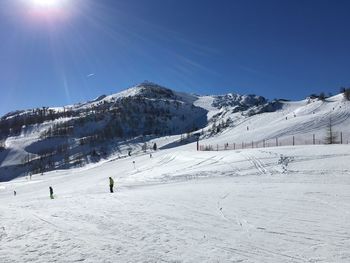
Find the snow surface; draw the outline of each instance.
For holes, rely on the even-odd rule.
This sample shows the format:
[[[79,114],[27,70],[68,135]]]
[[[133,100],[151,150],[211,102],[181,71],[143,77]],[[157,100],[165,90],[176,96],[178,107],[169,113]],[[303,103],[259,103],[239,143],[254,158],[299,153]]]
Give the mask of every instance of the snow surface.
[[[228,151],[196,152],[196,142],[181,146],[180,135],[150,139],[149,146],[156,142],[161,151],[144,153],[136,150],[142,148],[142,143],[125,142],[120,147],[121,151],[133,150],[132,157],[117,154],[98,163],[92,163],[81,168],[61,170],[20,178],[0,184],[0,263],[21,262],[219,262],[350,262],[350,145],[311,145],[262,148]],[[202,145],[246,142],[267,140],[267,145],[277,137],[284,143],[289,143],[294,135],[298,144],[310,142],[314,133],[318,139],[324,139],[330,118],[335,132],[343,132],[345,144],[350,138],[350,104],[339,95],[323,101],[316,100],[293,102],[283,102],[282,108],[273,112],[247,116],[228,107],[217,108],[213,106],[215,96],[197,96],[179,93],[174,94],[207,110],[208,121],[219,114],[218,122],[230,118],[233,123],[217,135],[201,140]],[[0,154],[0,167],[6,172],[6,166],[18,165],[28,152],[37,150],[40,133],[54,123],[48,122],[27,127],[20,136],[6,138],[6,150]],[[73,106],[82,108],[109,100],[138,95],[145,90],[140,87],[135,87],[119,94],[101,97],[91,102]],[[108,184],[110,175],[115,179],[117,192],[110,194]],[[55,200],[49,198],[49,186],[54,187]]]
[[[212,105],[215,99],[213,96],[202,96],[198,98],[194,103],[195,106],[203,108],[207,110],[208,112],[207,116],[208,120],[212,118],[215,115],[221,111]]]
[[[32,180],[22,178],[0,184],[0,262],[214,262],[350,262],[350,147],[346,145],[284,147],[233,151],[209,152],[196,152],[194,143],[185,146],[154,152],[152,158],[147,154],[109,161],[73,170],[51,172],[43,175],[34,175]],[[108,193],[108,176],[115,178],[117,191],[113,194]],[[48,186],[54,187],[55,199],[49,200]],[[18,196],[12,196],[15,189]]]
[[[226,143],[233,144],[233,143],[240,144],[241,142],[248,143],[252,141],[259,142],[262,147],[262,141],[266,140],[267,144],[275,145],[275,138],[279,138],[279,142],[291,145],[293,135],[295,139],[296,144],[312,144],[314,134],[318,145],[319,142],[323,143],[327,133],[327,127],[332,120],[333,131],[338,137],[339,142],[340,133],[343,132],[343,143],[348,143],[350,140],[350,102],[343,99],[342,95],[337,95],[324,101],[316,100],[308,102],[307,100],[292,102],[284,102],[281,109],[274,112],[270,112],[254,115],[250,117],[243,116],[241,113],[228,114],[222,118],[231,118],[233,125],[225,130],[217,136],[205,140],[202,144],[223,145]]]

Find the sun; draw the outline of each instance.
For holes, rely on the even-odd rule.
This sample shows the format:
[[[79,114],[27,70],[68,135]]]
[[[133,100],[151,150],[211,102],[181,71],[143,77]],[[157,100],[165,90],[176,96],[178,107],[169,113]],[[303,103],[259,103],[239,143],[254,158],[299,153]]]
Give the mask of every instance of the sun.
[[[63,4],[63,0],[31,0],[32,3],[35,7],[40,8],[55,8],[61,6]]]
[[[72,4],[73,0],[20,0],[25,3],[26,13],[29,18],[33,21],[42,21],[44,20],[48,22],[65,20],[72,15],[73,8]],[[76,3],[76,0],[73,2]]]

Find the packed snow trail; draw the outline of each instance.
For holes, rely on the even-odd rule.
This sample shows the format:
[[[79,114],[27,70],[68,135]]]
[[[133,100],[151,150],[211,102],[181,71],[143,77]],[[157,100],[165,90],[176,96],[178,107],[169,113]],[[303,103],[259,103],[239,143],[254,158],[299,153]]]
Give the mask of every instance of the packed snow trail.
[[[32,180],[20,179],[0,184],[0,262],[135,262],[350,262],[350,178],[349,145],[339,146],[322,146],[288,147],[218,152],[194,152],[190,146],[156,152],[151,159],[148,155],[132,157],[74,170],[52,172],[42,175],[35,175]],[[108,176],[115,178],[116,193],[109,194]],[[289,157],[289,163],[284,173],[280,161],[281,156]],[[57,199],[49,200],[49,186],[53,186]],[[13,196],[13,190],[17,190],[17,197]]]

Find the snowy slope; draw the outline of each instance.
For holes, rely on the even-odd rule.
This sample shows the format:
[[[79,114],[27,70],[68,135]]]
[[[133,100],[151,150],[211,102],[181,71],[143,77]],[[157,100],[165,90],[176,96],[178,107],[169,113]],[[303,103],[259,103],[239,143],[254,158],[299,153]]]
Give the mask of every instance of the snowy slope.
[[[206,110],[192,104],[198,98],[192,95],[173,91],[155,84],[147,82],[110,96],[102,96],[90,102],[59,108],[46,108],[15,112],[4,116],[0,121],[0,144],[3,139],[6,151],[0,151],[0,181],[9,179],[29,173],[39,173],[49,170],[75,167],[108,158],[114,155],[125,155],[129,152],[139,152],[146,142],[150,148],[152,146],[150,140],[168,135],[178,135],[204,127],[207,123]]]
[[[205,152],[196,151],[196,142],[183,145],[183,134],[169,136],[145,136],[144,140],[136,138],[114,142],[118,151],[105,158],[74,169],[57,170],[0,183],[0,262],[172,262],[338,262],[350,262],[350,145],[308,145]],[[289,142],[292,135],[301,144],[315,134],[317,139],[324,138],[328,123],[331,118],[334,131],[344,132],[344,143],[350,126],[350,104],[339,95],[323,101],[316,100],[293,102],[280,102],[277,108],[272,110],[265,108],[278,104],[262,104],[246,107],[241,101],[261,98],[253,96],[198,96],[161,90],[162,96],[154,99],[155,92],[138,87],[125,92],[121,95],[103,96],[91,102],[73,106],[85,110],[89,108],[88,104],[142,95],[150,100],[163,100],[165,95],[183,103],[203,109],[208,122],[200,139],[201,144],[218,144],[280,139],[284,143]],[[40,142],[40,133],[52,125],[52,120],[25,128],[21,134],[6,139],[6,151],[0,152],[1,176],[5,178],[8,167],[19,164],[20,160],[28,151],[35,152],[47,147],[48,141]],[[108,193],[109,176],[115,179],[117,192],[113,194]],[[155,142],[160,150],[143,152],[141,149],[145,142],[151,147]],[[212,126],[222,122],[229,124],[217,133],[211,133]],[[54,187],[55,200],[49,198],[49,186]],[[126,155],[131,148],[133,155]]]
[[[157,141],[162,143],[158,146],[164,149],[178,146],[197,139],[191,133],[201,134],[201,145],[231,145],[252,144],[261,146],[264,139],[269,146],[275,145],[275,138],[282,145],[291,144],[294,136],[295,144],[311,144],[315,135],[316,144],[323,143],[330,119],[339,139],[341,131],[344,143],[350,142],[350,103],[340,95],[328,98],[324,101],[313,99],[294,102],[278,101],[268,102],[264,97],[253,95],[241,95],[232,93],[225,95],[200,96],[173,91],[153,83],[146,82],[116,94],[107,96],[103,95],[89,102],[58,108],[47,108],[15,112],[5,115],[1,120],[12,124],[24,117],[35,123],[16,127],[17,133],[1,135],[3,121],[0,125],[0,144],[3,139],[6,150],[0,152],[0,181],[6,181],[31,172],[35,174],[50,170],[75,168],[84,165],[127,155],[130,150],[134,154],[141,153],[145,142],[149,148]]]
[[[240,113],[226,114],[223,118],[224,120],[228,118],[232,119],[232,124],[217,137],[213,137],[203,141],[203,144],[218,144],[222,145],[226,143],[233,144],[233,143],[240,144],[241,142],[248,143],[252,141],[261,143],[264,140],[269,141],[272,146],[275,142],[275,138],[279,138],[279,142],[292,144],[292,136],[295,136],[295,143],[299,144],[312,143],[314,133],[318,145],[319,142],[323,143],[327,133],[327,128],[331,119],[334,132],[338,135],[338,142],[340,139],[340,132],[343,132],[343,143],[350,141],[350,105],[349,101],[345,101],[342,95],[338,95],[323,101],[315,100],[309,102],[305,100],[297,102],[281,102],[282,106],[280,110],[249,116],[244,116]]]
[[[148,154],[96,164],[91,166],[72,170],[50,172],[43,175],[34,175],[32,180],[18,179],[0,185],[0,262],[144,262],[349,262],[350,235],[349,204],[350,176],[349,145],[283,147],[235,151],[209,152],[198,152],[194,150],[195,144],[155,152],[151,159]],[[115,178],[118,191],[114,194],[108,193],[108,176]],[[56,199],[50,201],[48,194],[48,186],[54,187]],[[17,196],[13,197],[13,190],[17,190]]]

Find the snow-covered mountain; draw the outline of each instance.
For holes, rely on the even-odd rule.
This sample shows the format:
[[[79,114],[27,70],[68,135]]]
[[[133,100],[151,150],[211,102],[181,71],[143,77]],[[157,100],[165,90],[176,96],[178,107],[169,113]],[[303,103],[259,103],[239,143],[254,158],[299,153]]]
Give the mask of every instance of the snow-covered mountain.
[[[78,167],[113,157],[120,158],[143,151],[157,142],[159,147],[168,148],[191,142],[199,136],[203,142],[210,144],[266,140],[291,135],[317,133],[320,138],[331,118],[336,129],[341,129],[345,134],[350,126],[348,118],[350,114],[348,102],[340,95],[323,100],[310,99],[297,102],[279,101],[269,101],[263,97],[254,95],[241,95],[232,93],[225,95],[202,96],[177,92],[153,83],[145,82],[116,94],[107,96],[103,95],[91,101],[63,107],[44,108],[18,111],[7,114],[0,119],[0,182],[29,173],[40,173],[51,170]]]
[[[48,108],[7,114],[2,120],[2,136],[5,148],[0,151],[0,181],[15,178],[34,168],[40,171],[42,162],[49,171],[0,183],[0,262],[121,262],[345,262],[349,262],[350,232],[349,208],[350,170],[348,137],[350,104],[341,94],[324,100],[309,99],[296,102],[280,101],[269,102],[259,96],[198,96],[179,93],[148,83],[111,96],[102,96],[90,102],[62,108]],[[343,132],[343,145],[308,145],[215,151],[197,151],[193,139],[200,134],[200,145],[220,145],[251,141],[257,142],[278,138],[284,143],[293,137],[302,145],[313,136],[318,140],[324,138],[331,119],[333,133]],[[160,127],[174,127],[173,135],[153,134],[133,137],[130,131],[143,132],[144,119],[152,116]],[[108,129],[111,120],[118,120],[123,136],[100,132]],[[109,176],[115,179],[115,193],[109,193]],[[161,150],[155,151],[149,149],[155,142]],[[194,118],[198,129],[190,133]],[[53,201],[49,196],[49,187],[54,189]],[[138,125],[132,126],[130,119],[136,119]]]

